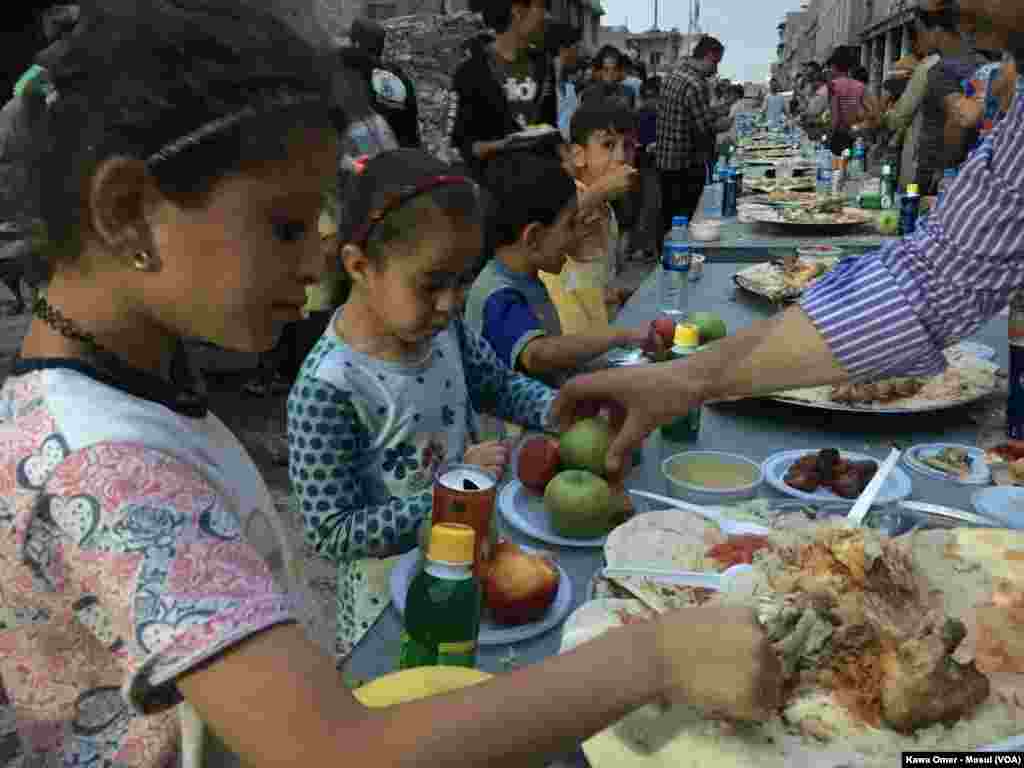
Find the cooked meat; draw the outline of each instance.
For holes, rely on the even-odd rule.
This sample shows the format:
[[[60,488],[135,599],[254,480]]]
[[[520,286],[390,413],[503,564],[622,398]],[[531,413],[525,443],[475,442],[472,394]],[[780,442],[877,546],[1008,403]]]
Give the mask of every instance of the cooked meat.
[[[843,474],[835,476],[831,485],[832,490],[838,495],[844,498],[851,499],[857,498],[863,490],[866,484],[862,482],[862,476],[857,471],[848,471]]]
[[[840,456],[838,450],[834,449],[824,449],[819,452],[817,458],[817,467],[823,483],[827,484],[831,482],[836,464],[840,461]]]
[[[973,664],[959,664],[952,657],[966,634],[962,623],[948,620],[934,607],[929,584],[915,568],[910,554],[873,531],[826,528],[819,530],[810,544],[773,545],[772,562],[762,561],[774,589],[784,597],[761,605],[760,617],[782,661],[790,689],[806,684],[825,685],[856,719],[876,727],[883,723],[905,734],[936,723],[952,723],[970,714],[989,694],[989,681]]]
[[[799,459],[791,466],[803,471],[817,471],[818,461],[818,454],[811,453],[804,456]]]
[[[875,461],[863,461],[853,462],[852,465],[853,469],[860,475],[865,485],[871,481],[877,472],[878,466]]]
[[[885,720],[895,730],[907,733],[937,722],[952,724],[986,700],[990,692],[989,680],[971,664],[962,666],[951,657],[967,633],[961,622],[947,619],[943,627],[925,626],[918,636],[903,639],[898,646],[883,655],[884,681],[881,700]]]
[[[831,393],[832,400],[837,403],[854,404],[885,403],[914,396],[924,387],[924,380],[916,378],[896,378],[881,381],[858,384],[841,384],[833,387]]]
[[[821,478],[815,471],[794,471],[795,465],[787,472],[784,478],[784,482],[791,487],[798,490],[809,493],[815,492],[821,486]]]

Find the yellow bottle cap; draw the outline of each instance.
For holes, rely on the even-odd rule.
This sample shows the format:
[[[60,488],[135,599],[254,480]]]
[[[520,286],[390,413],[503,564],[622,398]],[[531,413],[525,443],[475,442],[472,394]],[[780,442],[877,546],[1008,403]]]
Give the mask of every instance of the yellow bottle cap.
[[[474,562],[475,532],[473,528],[467,525],[455,523],[440,523],[432,526],[427,558],[431,560],[456,565],[468,565]]]
[[[914,195],[919,194],[919,184],[908,184],[907,189],[907,195]]]
[[[696,325],[681,323],[676,326],[674,338],[674,345],[679,346],[690,347],[699,345],[699,331]]]

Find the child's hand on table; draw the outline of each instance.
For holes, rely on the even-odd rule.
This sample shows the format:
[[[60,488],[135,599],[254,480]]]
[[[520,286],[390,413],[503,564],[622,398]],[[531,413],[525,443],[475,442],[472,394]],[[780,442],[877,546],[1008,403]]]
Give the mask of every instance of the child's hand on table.
[[[488,441],[468,447],[464,453],[464,463],[478,466],[493,473],[500,482],[510,458],[510,453],[507,443],[500,441]]]

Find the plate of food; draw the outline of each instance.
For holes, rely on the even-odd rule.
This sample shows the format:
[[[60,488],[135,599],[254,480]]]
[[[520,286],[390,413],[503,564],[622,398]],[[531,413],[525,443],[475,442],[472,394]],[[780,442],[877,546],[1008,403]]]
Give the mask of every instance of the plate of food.
[[[991,472],[985,459],[984,451],[976,447],[949,443],[933,443],[913,446],[903,454],[903,461],[907,466],[923,475],[966,485],[987,485],[991,479]]]
[[[811,228],[846,228],[874,223],[874,218],[871,213],[855,208],[845,206],[845,201],[838,199],[814,204],[810,206],[790,207],[777,207],[745,204],[740,206],[739,217],[742,222],[768,224],[788,227]]]
[[[805,530],[772,533],[743,583],[713,595],[708,604],[749,605],[768,634],[783,671],[785,699],[766,721],[746,724],[728,723],[681,703],[641,706],[582,744],[591,768],[672,768],[713,765],[717,768],[839,768],[885,768],[898,764],[904,751],[980,750],[1018,737],[1024,728],[1021,675],[1014,672],[1024,668],[1024,624],[1014,618],[1024,607],[1024,533],[986,530],[918,531],[896,540],[873,531],[826,524]],[[577,612],[563,634],[563,652],[614,627],[647,621],[654,616],[636,601],[596,603]]]
[[[713,517],[705,517],[694,512],[674,508],[647,512],[636,516],[613,530],[608,536],[604,546],[605,559],[608,566],[614,568],[628,568],[635,567],[694,572],[722,573],[733,566],[749,564],[769,531],[768,527],[747,523],[741,523]]]
[[[546,543],[560,546],[576,548],[599,548],[604,545],[607,536],[575,538],[560,535],[554,530],[551,520],[551,515],[545,505],[544,495],[529,489],[517,480],[513,480],[504,486],[498,496],[497,505],[504,520],[517,530],[533,538]]]
[[[570,578],[550,553],[519,546],[507,541],[500,541],[490,562],[490,571],[481,584],[484,598],[478,641],[479,645],[500,645],[518,642],[543,634],[561,623],[571,610],[573,602],[573,587]],[[404,615],[406,596],[413,579],[424,563],[419,548],[401,557],[391,573],[390,588],[392,602],[400,615]]]
[[[808,407],[841,412],[891,414],[903,414],[936,411],[960,406],[975,402],[996,391],[998,366],[952,346],[944,352],[948,363],[947,371],[932,377],[911,377],[893,378],[870,382],[807,388],[777,393],[768,399]]]
[[[541,124],[530,126],[517,132],[511,133],[506,138],[514,142],[518,142],[522,141],[527,142],[550,137],[560,133],[557,128],[546,124]]]
[[[516,474],[499,492],[495,506],[503,519],[516,530],[545,543],[574,548],[601,548],[609,531],[646,507],[624,493],[614,492],[599,472],[581,471],[587,461],[598,462],[592,453],[594,446],[607,445],[608,435],[606,421],[586,418],[558,438],[535,433],[525,434],[514,446],[509,464]]]
[[[840,260],[836,257],[809,258],[803,257],[791,257],[784,260],[754,264],[735,273],[733,277],[735,283],[744,290],[772,301],[793,301],[799,298],[808,287],[821,277],[829,272]]]
[[[635,517],[617,528],[609,535],[604,548],[606,562],[609,568],[634,568],[691,572],[695,575],[706,574],[703,579],[698,577],[691,583],[669,584],[654,578],[638,575],[618,576],[612,581],[620,589],[660,612],[688,605],[700,604],[707,599],[707,574],[727,574],[749,565],[759,549],[767,544],[768,527],[749,524],[733,524],[728,520],[718,522],[695,513],[677,509],[652,511]]]
[[[816,451],[793,450],[776,453],[764,461],[763,468],[766,482],[781,493],[800,499],[819,502],[856,499],[874,476],[881,462],[868,455],[830,448]],[[883,506],[909,497],[912,491],[911,478],[896,466],[883,484],[873,505]]]
[[[743,202],[756,205],[781,206],[814,206],[817,202],[817,195],[812,191],[801,191],[808,189],[813,189],[813,184],[808,182],[785,187],[778,186],[762,195],[758,195],[747,199]]]
[[[986,450],[984,455],[995,482],[1000,485],[1024,485],[1024,441],[1011,440]]]

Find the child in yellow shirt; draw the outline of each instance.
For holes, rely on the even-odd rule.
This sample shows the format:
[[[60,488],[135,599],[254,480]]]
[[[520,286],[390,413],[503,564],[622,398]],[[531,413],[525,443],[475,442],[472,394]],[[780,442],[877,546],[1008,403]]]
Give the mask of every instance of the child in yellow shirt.
[[[609,310],[620,306],[624,297],[610,286],[617,271],[616,257],[620,232],[613,210],[607,201],[627,191],[636,177],[636,171],[624,161],[624,139],[633,123],[633,115],[618,103],[601,100],[591,100],[577,110],[571,121],[571,142],[565,156],[567,168],[575,178],[580,210],[605,221],[603,225],[593,228],[594,234],[584,239],[569,257],[560,275],[542,272],[540,276],[558,311],[563,333],[572,334],[596,330],[607,326],[613,318]]]

